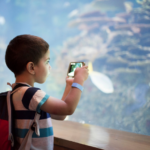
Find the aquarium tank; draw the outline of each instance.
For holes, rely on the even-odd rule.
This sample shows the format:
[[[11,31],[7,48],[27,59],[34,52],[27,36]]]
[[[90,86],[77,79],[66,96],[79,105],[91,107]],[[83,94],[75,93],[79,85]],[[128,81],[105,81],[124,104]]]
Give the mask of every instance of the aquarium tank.
[[[50,60],[51,69],[50,74],[44,84],[40,84],[36,83],[34,86],[40,88],[49,95],[61,99],[65,88],[67,72],[70,62],[85,62],[89,67],[89,76],[84,85],[84,90],[78,105],[73,115],[67,116],[66,120],[114,129],[150,136],[150,0],[65,0],[0,0],[0,58],[1,62],[0,69],[0,93],[11,89],[6,82],[15,83],[15,78],[12,72],[6,67],[5,60],[5,54],[6,48],[11,39],[18,35],[25,34],[29,34],[39,36],[48,42],[50,46]]]

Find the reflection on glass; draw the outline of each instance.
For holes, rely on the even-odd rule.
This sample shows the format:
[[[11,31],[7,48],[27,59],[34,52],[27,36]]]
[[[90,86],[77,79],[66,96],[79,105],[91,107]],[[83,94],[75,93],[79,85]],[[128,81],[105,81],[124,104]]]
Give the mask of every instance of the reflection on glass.
[[[45,39],[50,44],[51,58],[52,58],[50,75],[44,85],[34,84],[44,90],[47,94],[61,98],[63,93],[68,66],[70,62],[85,62],[87,66],[90,62],[94,68],[84,85],[84,90],[81,99],[75,112],[73,115],[68,117],[69,120],[121,130],[142,134],[150,135],[150,119],[149,115],[150,107],[150,86],[149,88],[150,75],[150,8],[149,10],[150,0],[97,0],[68,1],[64,0],[56,1],[34,1],[27,0],[23,2],[17,0],[11,1],[5,0],[0,2],[0,58],[2,61],[0,68],[0,80],[1,84],[0,91],[2,92],[8,89],[7,82],[15,82],[13,74],[8,71],[4,62],[4,55],[6,46],[11,39],[20,34],[31,34],[39,36]],[[91,74],[93,72],[97,72],[95,76]]]

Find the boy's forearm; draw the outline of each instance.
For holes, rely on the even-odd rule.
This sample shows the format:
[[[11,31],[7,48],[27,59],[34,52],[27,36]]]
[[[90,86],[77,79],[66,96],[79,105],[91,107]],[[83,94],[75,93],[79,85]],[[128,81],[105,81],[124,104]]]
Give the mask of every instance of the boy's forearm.
[[[65,99],[67,96],[71,89],[71,85],[67,84],[66,83],[65,91],[64,92],[61,100],[65,100]],[[61,115],[57,116],[58,117],[54,116],[53,119],[60,120],[64,120],[66,117],[66,115],[63,115],[59,116]]]
[[[73,113],[75,110],[77,106],[81,96],[81,92],[82,93],[80,89],[73,87],[69,86],[71,87],[67,87],[67,85],[64,93],[64,97],[63,98],[65,99],[63,99],[67,104],[70,110],[70,114],[74,114]],[[83,86],[84,80],[81,78],[78,77],[74,79],[74,82],[79,84]]]
[[[65,99],[70,91],[71,87],[71,85],[66,85],[66,87],[63,95],[61,100],[65,100]],[[64,120],[66,117],[66,115],[51,115],[52,120],[53,119],[60,120]]]
[[[62,100],[66,100],[65,99],[69,93],[71,89],[71,85],[67,84],[66,85],[65,90],[62,97]]]
[[[69,93],[72,87],[72,85],[70,84],[66,84],[65,90],[63,96],[62,95],[62,100],[66,100],[65,99]],[[75,82],[83,86],[83,82],[84,83],[82,78],[75,78],[74,81]]]
[[[66,117],[66,115],[55,115],[51,114],[51,118],[57,120],[64,120]]]

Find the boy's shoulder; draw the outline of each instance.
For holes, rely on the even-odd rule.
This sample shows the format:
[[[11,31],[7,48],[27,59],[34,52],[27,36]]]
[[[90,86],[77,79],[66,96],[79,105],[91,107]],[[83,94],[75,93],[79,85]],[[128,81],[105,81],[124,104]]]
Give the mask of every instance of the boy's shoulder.
[[[42,90],[40,88],[36,87],[30,87],[24,86],[26,87],[21,87],[20,90],[24,93],[27,91],[33,91]]]
[[[46,97],[46,98],[48,97],[45,92],[40,89],[40,88],[28,86],[21,86],[23,87],[19,87],[21,88],[17,90],[13,95],[13,100],[15,107],[16,105],[16,110],[24,109],[24,108],[28,110],[36,111],[38,105],[42,104],[44,98]]]
[[[32,87],[26,84],[22,85],[17,88],[17,85],[20,85],[18,84],[13,84],[12,87],[14,91],[16,90],[16,92],[14,92],[13,96],[14,95],[21,95],[23,97],[25,95],[32,95],[30,94],[34,95],[37,91],[45,92],[40,89],[41,88],[36,87]]]
[[[22,96],[29,95],[31,96],[32,94],[32,96],[36,94],[34,93],[38,93],[36,92],[40,93],[43,92],[41,93],[46,93],[39,88],[35,87],[22,87],[18,90],[19,91],[15,93],[20,93]]]
[[[12,84],[12,89],[14,90],[19,89],[16,91],[22,90],[20,91],[24,92],[30,88],[31,90],[38,89],[36,90],[41,90],[41,89],[37,87],[33,87],[26,83],[16,83]]]

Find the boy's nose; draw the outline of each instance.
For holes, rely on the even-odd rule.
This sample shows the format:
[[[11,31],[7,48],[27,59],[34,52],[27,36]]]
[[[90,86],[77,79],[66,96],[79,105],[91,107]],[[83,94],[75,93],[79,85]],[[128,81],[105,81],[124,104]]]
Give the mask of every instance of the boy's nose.
[[[51,67],[49,64],[49,69],[50,71]]]

